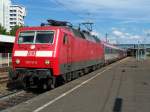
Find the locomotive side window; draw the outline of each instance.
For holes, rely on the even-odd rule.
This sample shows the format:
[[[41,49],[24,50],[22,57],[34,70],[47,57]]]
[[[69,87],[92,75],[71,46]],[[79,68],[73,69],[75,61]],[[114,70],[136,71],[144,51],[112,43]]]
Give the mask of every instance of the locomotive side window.
[[[27,31],[29,32],[22,32],[19,34],[19,38],[18,43],[33,43],[34,42],[34,38],[35,32],[31,31],[32,32]]]
[[[67,44],[68,42],[67,34],[65,34],[63,38],[63,44]]]
[[[41,32],[37,32],[36,37],[36,42],[34,43],[53,43],[54,33],[53,31],[39,31]]]

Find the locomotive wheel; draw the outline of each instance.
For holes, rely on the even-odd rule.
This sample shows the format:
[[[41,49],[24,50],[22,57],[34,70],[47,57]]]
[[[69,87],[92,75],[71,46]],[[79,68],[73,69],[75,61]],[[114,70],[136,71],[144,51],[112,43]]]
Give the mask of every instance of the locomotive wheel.
[[[43,90],[50,90],[51,89],[52,81],[50,78],[45,78],[47,79],[40,79],[38,85],[37,83],[38,89]]]
[[[56,82],[57,86],[60,86],[64,84],[65,83],[65,79],[61,76],[59,76],[56,78]]]
[[[80,70],[79,73],[79,77],[83,76],[84,75],[84,71],[82,70]]]
[[[71,73],[67,73],[66,76],[66,82],[70,82],[71,80]]]
[[[53,77],[52,80],[51,88],[54,89],[56,87],[57,87],[56,77]]]
[[[89,68],[85,68],[84,70],[84,74],[90,73],[89,72]]]
[[[49,90],[53,88],[52,85],[52,79],[48,78],[47,81],[47,90]]]
[[[29,89],[30,87],[30,77],[25,77],[23,80],[23,85],[24,89]]]
[[[93,72],[94,71],[96,70],[96,66],[95,64],[92,68]]]
[[[100,65],[99,64],[95,65],[97,70],[98,69],[100,68]]]
[[[75,77],[76,79],[80,77],[80,72],[78,71],[76,72],[75,73]]]
[[[93,67],[91,65],[89,68],[88,66],[88,72],[89,70],[88,74],[89,73],[93,71]]]
[[[39,80],[39,83],[37,85],[38,89],[41,90],[43,89],[43,85],[44,85],[42,82],[42,80]]]
[[[43,84],[42,87],[43,90],[48,90],[48,85],[47,84]]]
[[[74,80],[75,78],[75,73],[73,72],[71,72],[71,80]]]

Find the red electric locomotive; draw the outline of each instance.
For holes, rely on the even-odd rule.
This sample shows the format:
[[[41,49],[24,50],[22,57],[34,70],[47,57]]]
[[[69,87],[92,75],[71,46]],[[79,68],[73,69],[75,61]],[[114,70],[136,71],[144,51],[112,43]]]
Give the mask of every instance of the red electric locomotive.
[[[36,86],[42,88],[49,88],[66,81],[69,81],[76,78],[83,73],[85,73],[92,69],[94,69],[104,64],[104,53],[103,46],[100,42],[99,39],[94,36],[92,36],[89,32],[85,31],[81,31],[70,26],[67,22],[63,22],[52,20],[48,20],[48,25],[44,25],[43,23],[41,27],[28,27],[19,29],[16,34],[16,38],[13,50],[12,59],[13,69],[14,73],[10,75],[11,80],[20,80],[27,87]]]

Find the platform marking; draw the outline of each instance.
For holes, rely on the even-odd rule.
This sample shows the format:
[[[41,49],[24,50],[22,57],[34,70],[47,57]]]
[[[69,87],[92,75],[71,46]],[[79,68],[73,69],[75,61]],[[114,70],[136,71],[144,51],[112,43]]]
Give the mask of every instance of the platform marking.
[[[60,99],[74,91],[87,83],[94,79],[102,74],[106,71],[109,70],[114,66],[123,62],[127,60],[129,58],[124,58],[126,59],[122,60],[115,64],[108,66],[106,69],[99,73],[96,73],[98,74],[94,76],[87,80],[76,86],[70,90],[69,90],[66,92],[55,98],[42,106],[33,111],[34,112],[38,112],[42,110],[55,102]]]

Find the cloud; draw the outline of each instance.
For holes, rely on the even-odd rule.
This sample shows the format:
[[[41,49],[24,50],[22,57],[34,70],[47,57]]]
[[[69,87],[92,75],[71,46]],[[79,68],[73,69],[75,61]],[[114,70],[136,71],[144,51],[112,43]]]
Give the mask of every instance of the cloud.
[[[144,30],[144,34],[149,37],[150,37],[150,29],[146,29],[148,30]]]
[[[70,0],[66,0],[62,2],[60,1],[62,0],[56,0],[66,5],[67,6],[72,6],[77,8],[78,7],[77,11],[78,9],[82,10],[86,10],[84,9],[88,10],[97,11],[97,10],[106,8],[111,9],[125,9],[129,8],[132,9],[138,7],[137,5],[133,7],[133,3],[135,3],[139,5],[141,2],[139,2],[136,0],[73,0],[75,1]],[[104,10],[99,10],[102,11]]]
[[[148,0],[66,0],[62,2],[61,0],[56,0],[61,3],[66,7],[71,10],[75,12],[77,12],[82,15],[86,15],[86,12],[88,12],[95,15],[96,16],[92,16],[96,19],[104,18],[111,19],[120,19],[125,21],[125,23],[137,22],[137,20],[148,20],[150,19],[150,15],[147,14],[150,12],[149,4],[150,6],[150,1]]]
[[[150,13],[149,15],[150,9],[150,0],[36,0],[36,2],[32,0],[12,0],[17,2],[19,3],[17,4],[24,4],[24,5],[27,9],[27,15],[25,19],[26,23],[28,26],[32,25],[38,25],[42,22],[46,22],[46,18],[50,18],[58,20],[64,20],[69,21],[74,24],[76,25],[81,22],[85,20],[92,20],[94,23],[94,30],[96,27],[96,31],[101,33],[99,34],[102,38],[105,37],[105,33],[107,32],[109,33],[108,38],[110,38],[110,41],[114,43],[115,41],[116,40],[122,43],[127,43],[127,42],[131,43],[143,39],[143,35],[149,34],[149,39],[150,37],[150,26],[147,24],[150,24]],[[147,42],[149,42],[150,44],[150,38],[149,40],[147,35]]]
[[[111,33],[114,35],[118,37],[122,37],[121,38],[125,36],[126,35],[122,32],[117,30],[115,30]]]
[[[129,36],[129,39],[139,39],[140,42],[142,38],[142,37],[138,35],[133,35]]]
[[[128,44],[133,43],[131,44],[136,43],[138,43],[138,41],[142,43],[143,41],[144,43],[144,37],[140,35],[135,35],[127,32],[123,32],[119,30],[115,29],[113,30],[112,31],[112,39],[116,40],[118,44],[119,43],[130,43]]]

